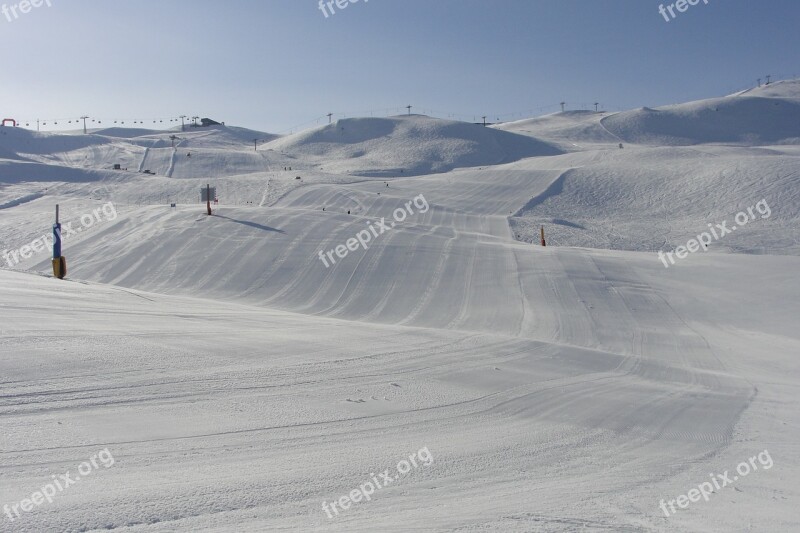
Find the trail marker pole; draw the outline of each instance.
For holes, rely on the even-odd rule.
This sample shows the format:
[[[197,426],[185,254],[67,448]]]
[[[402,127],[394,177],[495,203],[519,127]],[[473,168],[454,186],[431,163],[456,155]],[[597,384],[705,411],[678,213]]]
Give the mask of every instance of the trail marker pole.
[[[59,221],[59,206],[57,203],[56,208],[55,222],[53,226],[53,255],[52,264],[54,277],[61,279],[65,277],[67,272],[66,263],[66,258],[62,256],[61,225]]]
[[[546,247],[545,233],[544,228],[545,227],[541,226],[541,243],[542,247]]]

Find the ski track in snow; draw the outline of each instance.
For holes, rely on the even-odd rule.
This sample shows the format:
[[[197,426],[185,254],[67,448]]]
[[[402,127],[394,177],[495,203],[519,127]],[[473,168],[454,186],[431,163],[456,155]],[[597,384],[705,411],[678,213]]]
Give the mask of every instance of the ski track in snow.
[[[326,127],[252,147],[252,138],[269,134],[224,128],[183,133],[179,150],[146,132],[127,140],[121,130],[96,133],[96,145],[48,141],[58,149],[35,151],[25,133],[17,131],[20,157],[97,171],[121,156],[163,175],[144,178],[128,172],[104,183],[119,213],[66,244],[69,279],[53,280],[47,253],[0,272],[4,295],[0,308],[0,505],[18,502],[106,447],[116,459],[12,523],[0,514],[0,531],[541,531],[791,531],[800,527],[792,502],[798,496],[798,336],[797,221],[798,189],[790,171],[770,180],[747,169],[788,170],[800,155],[790,144],[754,156],[755,147],[630,145],[621,150],[606,121],[629,133],[650,116],[644,111],[606,120],[594,113],[566,113],[496,127],[494,134],[459,125],[455,137],[435,138],[454,158],[434,163],[407,147],[415,127],[439,136],[438,123],[420,117],[347,121],[347,134]],[[57,200],[73,219],[97,207],[96,180],[50,183],[14,181],[4,190],[0,242],[25,244],[40,235]],[[768,195],[775,214],[730,238],[732,249],[780,250],[787,255],[699,253],[666,270],[649,246],[684,238],[762,198]],[[658,501],[672,499],[766,449],[775,460],[774,469],[755,472],[668,519]],[[434,458],[333,519],[321,509],[425,446]],[[335,248],[421,195],[428,204],[326,269],[317,255]],[[220,198],[236,198],[207,217],[195,198],[197,186],[219,171]],[[141,204],[143,182],[181,200],[177,208]],[[319,151],[337,135],[346,138],[330,152],[357,150],[328,170]],[[413,159],[447,173],[385,177]],[[545,223],[549,242],[590,243],[598,248],[528,245]],[[703,193],[702,216],[681,200]],[[565,153],[530,158],[527,151],[545,147]],[[475,167],[464,162],[499,160],[505,164]],[[375,161],[404,147],[381,169]]]

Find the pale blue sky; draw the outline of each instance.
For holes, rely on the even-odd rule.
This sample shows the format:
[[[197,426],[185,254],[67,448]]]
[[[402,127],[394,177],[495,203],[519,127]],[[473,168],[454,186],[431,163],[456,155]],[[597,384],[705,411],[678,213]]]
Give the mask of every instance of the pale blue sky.
[[[598,101],[608,109],[654,106],[726,94],[754,83],[757,77],[798,75],[800,4],[797,0],[703,0],[668,23],[658,12],[659,0],[362,0],[325,19],[316,0],[50,0],[52,6],[43,5],[17,17],[0,15],[3,80],[0,84],[0,114],[17,119],[91,117],[142,119],[188,115],[206,116],[237,125],[278,133],[308,123],[328,112],[377,116],[412,103],[415,112],[434,111],[436,116],[515,118],[555,111],[563,99],[569,108]],[[20,0],[4,0],[9,8]]]

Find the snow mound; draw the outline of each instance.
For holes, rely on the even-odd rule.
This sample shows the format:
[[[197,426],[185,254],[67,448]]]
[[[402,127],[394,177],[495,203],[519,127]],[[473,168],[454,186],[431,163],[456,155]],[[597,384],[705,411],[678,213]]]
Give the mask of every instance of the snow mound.
[[[800,99],[789,97],[764,97],[747,95],[712,99],[651,109],[646,107],[609,116],[600,122],[606,129],[626,142],[639,144],[669,146],[684,146],[717,143],[757,146],[780,144],[800,144]]]
[[[340,120],[332,124],[293,135],[269,143],[265,148],[290,155],[308,162],[313,162],[324,171],[378,177],[438,173],[460,168],[507,163],[530,157],[556,155],[563,152],[556,147],[537,139],[472,124],[438,119],[417,115],[385,118],[357,118]]]
[[[173,132],[177,130],[157,130],[142,128],[109,127],[100,129],[90,130],[91,134],[101,136],[124,139],[129,139],[152,135],[163,135]]]
[[[68,167],[59,165],[34,162],[7,160],[0,159],[0,183],[5,184],[36,183],[84,183],[104,181],[115,177],[114,171]]]
[[[752,88],[732,96],[734,97],[743,95],[765,97],[790,98],[800,99],[800,80],[787,80],[785,81],[780,81],[759,87]]]
[[[43,163],[46,167],[0,165],[0,182],[13,183],[24,181],[52,181],[50,166],[59,164],[62,168],[108,170],[119,164],[121,168],[140,172],[146,170],[171,177],[188,177],[203,178],[262,172],[270,168],[270,161],[263,154],[253,151],[253,140],[257,139],[261,143],[278,139],[277,135],[238,127],[215,126],[194,128],[188,127],[182,132],[178,129],[160,131],[134,128],[109,128],[91,131],[87,134],[42,132],[37,132],[22,128],[0,128],[0,160]],[[85,177],[75,175],[66,170],[65,182],[85,181]],[[278,169],[283,161],[274,161],[274,166]],[[176,136],[174,150],[172,136]]]
[[[17,159],[26,154],[50,154],[83,149],[109,143],[109,139],[105,137],[92,135],[76,135],[65,133],[37,132],[18,127],[18,128],[5,127],[0,129],[0,154],[5,153],[18,154],[17,158],[4,155],[2,157]]]
[[[791,147],[783,154],[774,149],[710,146],[701,149],[682,147],[634,147],[613,151],[614,156],[568,170],[545,191],[532,199],[510,221],[515,235],[526,242],[537,242],[540,225],[546,225],[551,245],[653,252],[673,249],[708,229],[708,225],[728,221],[734,227],[734,216],[763,200],[768,216],[755,212],[745,226],[712,244],[713,251],[755,254],[800,254],[797,236],[800,231],[800,182],[797,169],[797,148]]]
[[[258,139],[259,144],[277,139],[278,135],[246,128],[217,125],[219,126],[197,127],[186,126],[184,132],[178,127],[167,130],[157,130],[116,127],[90,131],[91,135],[98,137],[105,137],[111,140],[126,140],[132,144],[144,146],[153,146],[154,141],[160,147],[171,146],[171,135],[177,137],[176,144],[185,147],[222,149],[233,148],[252,147],[254,139]]]
[[[254,139],[258,140],[259,145],[279,138],[279,136],[265,132],[238,127],[220,126],[196,127],[187,127],[185,132],[176,131],[175,135],[181,140],[180,147],[224,149],[230,148],[235,149],[248,148],[252,151]]]
[[[607,115],[603,112],[585,111],[567,111],[530,119],[526,119],[493,126],[495,129],[534,137],[555,145],[565,151],[574,151],[584,148],[588,145],[594,148],[618,143],[619,139],[602,126],[601,119]]]

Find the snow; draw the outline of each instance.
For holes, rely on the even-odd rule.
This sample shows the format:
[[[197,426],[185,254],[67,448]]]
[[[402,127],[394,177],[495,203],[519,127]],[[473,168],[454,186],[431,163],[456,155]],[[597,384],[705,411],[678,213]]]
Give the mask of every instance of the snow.
[[[411,115],[387,118],[359,118],[338,120],[332,124],[275,140],[266,147],[308,162],[315,162],[320,169],[357,175],[384,177],[410,176],[445,172],[456,168],[498,164],[535,156],[554,155],[560,153],[558,149],[542,141],[477,125],[432,118],[418,115]]]
[[[776,144],[797,144],[800,134],[796,126],[800,113],[800,98],[735,96],[651,109],[647,108],[615,114],[602,120],[603,126],[624,141],[645,144],[681,146],[712,143],[753,145]]]
[[[488,128],[419,116],[347,119],[285,138],[226,126],[157,133],[113,128],[84,135],[41,133],[3,127],[0,137],[0,251],[17,250],[49,232],[55,204],[79,232],[64,241],[68,280],[53,279],[47,250],[10,267],[2,256],[0,315],[0,505],[13,505],[107,447],[115,460],[14,521],[0,513],[1,531],[495,531],[792,531],[800,527],[792,502],[800,495],[797,392],[800,301],[800,254],[797,104],[798,84],[781,83],[736,96],[624,113],[567,112]],[[426,446],[434,459],[331,519],[322,508]],[[657,257],[764,199],[772,211],[667,268]],[[766,450],[774,461],[667,518],[658,506]],[[318,257],[382,220],[396,225],[326,268]],[[199,188],[210,182],[221,198],[212,218],[199,203]],[[543,224],[550,247],[533,245]],[[173,151],[168,135],[181,137]]]

